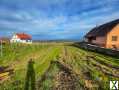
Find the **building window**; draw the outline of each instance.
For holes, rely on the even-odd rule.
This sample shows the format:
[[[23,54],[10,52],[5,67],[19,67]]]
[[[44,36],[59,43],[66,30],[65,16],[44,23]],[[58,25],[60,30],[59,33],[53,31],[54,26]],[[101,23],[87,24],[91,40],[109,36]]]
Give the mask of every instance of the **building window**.
[[[112,36],[112,41],[117,41],[118,37],[116,36]]]

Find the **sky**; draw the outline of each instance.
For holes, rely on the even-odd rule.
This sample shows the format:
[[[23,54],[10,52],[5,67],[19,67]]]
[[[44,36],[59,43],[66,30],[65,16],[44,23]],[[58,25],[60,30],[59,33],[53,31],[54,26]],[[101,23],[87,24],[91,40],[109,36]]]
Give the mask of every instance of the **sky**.
[[[35,40],[78,40],[82,39],[85,34],[89,31],[96,26],[98,26],[107,22],[117,19],[119,19],[119,0],[0,0],[0,37],[4,36],[8,36],[10,37],[15,33],[26,33],[32,35],[32,38]]]

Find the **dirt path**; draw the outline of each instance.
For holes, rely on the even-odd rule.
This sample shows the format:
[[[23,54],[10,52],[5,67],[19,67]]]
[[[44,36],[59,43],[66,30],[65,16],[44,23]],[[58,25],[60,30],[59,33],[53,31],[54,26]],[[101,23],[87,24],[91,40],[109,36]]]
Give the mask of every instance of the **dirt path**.
[[[83,87],[87,88],[88,89],[95,89],[99,87],[98,84],[99,83],[94,80],[92,80],[92,76],[91,75],[92,71],[86,66],[86,62],[81,58],[83,57],[84,58],[86,54],[87,53],[83,54],[82,53],[81,51],[80,53],[80,57],[77,53],[77,49],[76,51],[75,48],[69,47],[65,47],[65,48],[62,54],[62,58],[60,60],[63,64],[64,62],[64,65],[69,67],[70,68],[76,73],[77,73],[80,78],[81,78],[80,81],[81,82],[83,82]],[[63,60],[64,59],[66,60]]]
[[[47,81],[47,79],[52,77],[52,82],[53,80],[52,84],[53,83],[51,87],[50,86],[48,90],[78,90],[80,87],[80,90],[84,90],[85,89],[81,86],[83,85],[80,85],[79,80],[79,78],[76,73],[71,70],[71,69],[64,65],[60,62],[56,61],[53,61],[48,69],[46,73],[44,73],[44,74],[39,82],[40,85],[37,86],[39,86],[38,90],[42,90],[47,89],[43,87],[47,87],[42,84]],[[53,68],[54,64],[55,65],[58,67],[58,71],[54,72],[57,74],[50,75],[51,72],[50,72]]]

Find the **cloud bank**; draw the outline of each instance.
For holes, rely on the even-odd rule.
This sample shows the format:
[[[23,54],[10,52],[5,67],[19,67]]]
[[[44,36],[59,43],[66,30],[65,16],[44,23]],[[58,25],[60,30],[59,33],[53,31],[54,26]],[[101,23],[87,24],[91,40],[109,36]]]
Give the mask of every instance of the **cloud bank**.
[[[81,0],[83,1],[77,0],[30,0],[0,0],[0,36],[9,36],[13,34],[15,32],[23,32],[31,34],[33,37],[33,39],[46,40],[61,39],[76,40],[80,40],[89,30],[97,25],[100,25],[106,22],[119,18],[119,13],[118,8],[119,10],[119,5],[118,7],[119,0],[99,0],[101,1],[93,0]]]

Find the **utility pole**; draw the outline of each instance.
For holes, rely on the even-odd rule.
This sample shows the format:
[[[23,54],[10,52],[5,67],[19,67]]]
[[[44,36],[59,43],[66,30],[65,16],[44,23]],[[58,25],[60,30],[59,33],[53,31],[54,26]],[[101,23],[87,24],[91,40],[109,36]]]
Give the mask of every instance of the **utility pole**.
[[[2,44],[2,40],[0,40],[1,46],[1,56],[2,58],[3,52],[2,47],[3,49]]]

